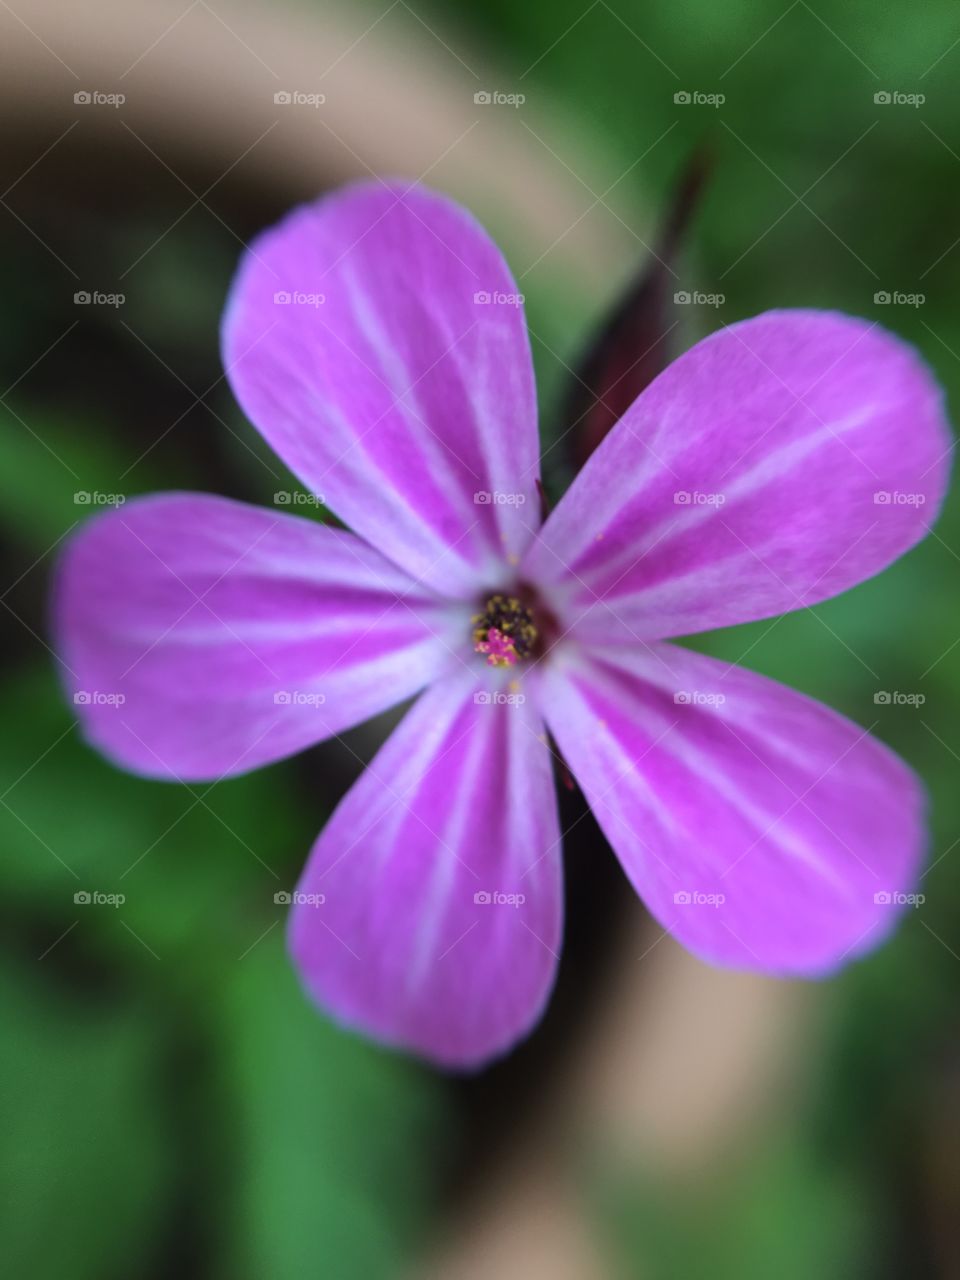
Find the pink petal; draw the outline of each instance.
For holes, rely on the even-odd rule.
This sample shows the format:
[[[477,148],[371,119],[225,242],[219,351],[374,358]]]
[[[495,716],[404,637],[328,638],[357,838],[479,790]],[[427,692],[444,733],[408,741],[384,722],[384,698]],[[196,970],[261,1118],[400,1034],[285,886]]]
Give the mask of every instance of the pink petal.
[[[341,803],[315,845],[300,884],[290,924],[290,944],[296,965],[311,996],[343,1023],[450,1067],[474,1067],[504,1052],[535,1024],[553,983],[562,925],[559,831],[549,752],[541,722],[530,704],[477,703],[474,695],[486,696],[470,674],[448,677],[423,694]]]
[[[940,391],[930,372],[910,347],[875,325],[828,312],[772,312],[721,330],[687,352],[649,386],[597,450],[551,516],[525,561],[526,576],[553,588],[556,607],[581,636],[599,639],[675,636],[775,615],[821,601],[878,572],[924,536],[939,507],[946,481],[950,443]]]
[[[72,539],[60,565],[55,624],[59,654],[88,738],[119,765],[145,774],[196,780],[243,772],[324,739],[410,696],[456,660],[452,651],[467,644],[470,610],[437,601],[354,535],[304,519],[205,495],[166,494],[138,500],[94,518]]]
[[[866,731],[819,704],[756,674],[662,643],[642,654],[621,649],[599,650],[592,659],[570,655],[566,671],[555,668],[544,675],[544,702],[549,726],[635,888],[657,920],[694,953],[713,963],[782,974],[818,975],[878,943],[890,930],[916,886],[925,844],[924,799],[918,780],[898,758]]]
[[[516,285],[498,249],[471,216],[447,199],[404,183],[361,183],[297,210],[254,242],[240,267],[223,323],[223,355],[228,377],[245,411],[286,464],[354,530],[428,586],[462,597],[498,580],[503,556],[517,562],[539,521],[536,482],[539,471],[535,390],[526,328]],[[278,296],[322,301],[276,302]]]

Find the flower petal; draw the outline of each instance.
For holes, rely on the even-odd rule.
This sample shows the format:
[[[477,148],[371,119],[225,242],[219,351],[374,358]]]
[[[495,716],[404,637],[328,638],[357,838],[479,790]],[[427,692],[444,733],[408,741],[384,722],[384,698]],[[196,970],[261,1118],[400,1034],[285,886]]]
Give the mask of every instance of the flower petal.
[[[290,923],[290,945],[296,966],[312,998],[347,1025],[451,1067],[476,1067],[506,1050],[535,1024],[552,986],[562,925],[560,838],[550,758],[542,723],[531,705],[475,701],[488,695],[462,673],[446,678],[423,694],[341,803],[315,845],[300,884]]]
[[[244,410],[287,465],[351,527],[424,584],[461,597],[497,581],[504,556],[516,564],[539,521],[536,482],[539,472],[535,392],[528,339],[516,285],[498,249],[471,216],[452,202],[418,187],[365,182],[297,210],[256,240],[241,265],[224,318],[223,353],[228,377]]]
[[[203,780],[243,772],[324,739],[408,697],[456,660],[451,650],[469,635],[468,609],[429,598],[400,571],[353,535],[304,519],[206,495],[164,494],[132,502],[92,519],[71,541],[61,563],[56,602],[57,648],[89,740],[116,762],[141,774]]]
[[[697,955],[713,963],[782,974],[818,975],[878,943],[889,931],[915,887],[925,843],[923,793],[911,770],[867,732],[817,703],[757,675],[663,643],[643,654],[601,649],[591,659],[569,655],[567,670],[543,675],[548,724],[635,888],[660,924]]]
[[[664,638],[767,617],[819,602],[878,572],[925,535],[944,493],[950,442],[939,386],[911,348],[875,325],[829,312],[773,312],[722,329],[676,360],[637,400],[589,461],[548,521],[526,559],[526,576],[553,588],[556,608],[581,637]]]

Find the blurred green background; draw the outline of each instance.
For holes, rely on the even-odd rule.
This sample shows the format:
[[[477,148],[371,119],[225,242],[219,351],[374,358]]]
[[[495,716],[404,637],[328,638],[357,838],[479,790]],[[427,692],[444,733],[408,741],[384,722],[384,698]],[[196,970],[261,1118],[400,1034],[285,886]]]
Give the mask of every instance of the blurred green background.
[[[622,911],[626,887],[607,869],[608,893],[570,903],[576,950],[562,972],[556,1010],[530,1044],[481,1080],[453,1081],[341,1033],[305,1003],[285,959],[279,889],[291,889],[313,838],[360,766],[336,744],[216,787],[177,788],[121,775],[84,746],[60,692],[45,620],[56,545],[85,513],[73,494],[200,488],[267,503],[285,476],[244,422],[220,376],[217,321],[242,241],[318,186],[311,175],[239,167],[205,204],[186,208],[226,167],[203,158],[204,114],[194,118],[191,146],[160,142],[161,165],[117,126],[93,134],[83,126],[43,156],[75,116],[62,65],[85,55],[70,32],[41,32],[60,116],[50,113],[43,84],[22,93],[0,158],[5,192],[0,222],[0,520],[4,557],[4,712],[0,751],[4,1040],[3,1250],[12,1275],[36,1277],[384,1277],[412,1273],[480,1183],[498,1178],[498,1142],[530,1094],[582,1041],[584,1013],[616,964],[605,913]],[[594,321],[645,258],[621,218],[645,237],[694,148],[707,146],[715,168],[678,269],[677,288],[723,294],[720,306],[677,307],[676,351],[718,325],[776,306],[833,307],[880,321],[917,345],[960,404],[960,30],[954,3],[821,6],[762,1],[734,8],[707,3],[460,2],[452,5],[350,5],[358,33],[387,17],[402,37],[438,33],[416,75],[498,88],[563,121],[547,147],[521,107],[509,125],[627,247],[615,271],[597,266],[592,290],[559,284],[549,253],[527,271],[503,203],[473,201],[521,275],[534,340],[546,446],[554,439],[568,369]],[[611,1275],[837,1278],[959,1275],[960,923],[960,732],[960,501],[952,499],[928,541],[878,579],[806,613],[702,639],[702,646],[818,697],[874,731],[923,775],[932,799],[931,865],[921,887],[926,899],[887,947],[818,990],[817,1041],[770,1121],[702,1178],[662,1178],[642,1150],[628,1173],[596,1151],[575,1167],[583,1210]],[[279,30],[308,11],[335,12],[315,3],[192,11],[230,51],[250,11]],[[124,291],[124,306],[75,308],[71,294],[82,287]],[[608,179],[617,220],[577,176],[584,159]],[[124,11],[91,5],[84,20],[112,34]],[[922,706],[876,706],[878,689],[924,694]],[[125,894],[122,907],[74,904],[79,890]],[[355,112],[388,123],[391,108],[358,91]],[[370,756],[383,726],[348,735],[358,757]],[[3,33],[29,46],[34,35],[6,12]],[[924,295],[920,305],[874,302],[879,292]],[[676,93],[724,94],[722,105],[675,101]],[[922,104],[874,101],[882,93],[923,94]],[[157,7],[158,33],[181,11]],[[612,862],[593,831],[594,864]]]

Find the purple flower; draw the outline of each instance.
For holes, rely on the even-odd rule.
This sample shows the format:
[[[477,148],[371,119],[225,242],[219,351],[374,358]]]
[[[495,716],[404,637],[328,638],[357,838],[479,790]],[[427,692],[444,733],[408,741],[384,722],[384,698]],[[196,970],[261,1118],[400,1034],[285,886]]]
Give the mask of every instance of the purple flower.
[[[309,994],[343,1023],[447,1065],[475,1066],[504,1051],[535,1024],[551,989],[561,938],[561,846],[548,733],[569,765],[634,887],[662,926],[705,961],[778,974],[823,975],[886,936],[917,876],[925,845],[923,789],[905,765],[865,730],[770,680],[666,642],[670,638],[777,615],[822,601],[878,572],[923,537],[944,493],[949,443],[939,388],[913,350],[872,324],[828,312],[776,311],[724,328],[688,351],[651,384],[604,440],[545,523],[539,518],[537,416],[529,343],[516,285],[497,248],[470,216],[444,197],[399,185],[361,184],[293,212],[246,253],[223,319],[227,376],[250,419],[317,501],[325,501],[354,532],[208,495],[166,494],[141,499],[92,519],[71,542],[60,569],[56,612],[59,649],[75,690],[95,691],[79,709],[89,741],[127,770],[194,781],[245,772],[330,737],[416,694],[420,695],[317,838],[289,920],[292,957]]]

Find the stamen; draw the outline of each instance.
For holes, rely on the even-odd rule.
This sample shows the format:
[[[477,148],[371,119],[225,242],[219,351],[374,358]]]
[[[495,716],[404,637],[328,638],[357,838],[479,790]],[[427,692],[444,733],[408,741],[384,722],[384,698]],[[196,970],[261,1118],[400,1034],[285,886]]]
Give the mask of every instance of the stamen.
[[[475,640],[475,651],[487,655],[488,664],[495,666],[510,666],[516,663],[518,655],[511,639],[495,627],[491,627],[487,633],[485,640]]]

